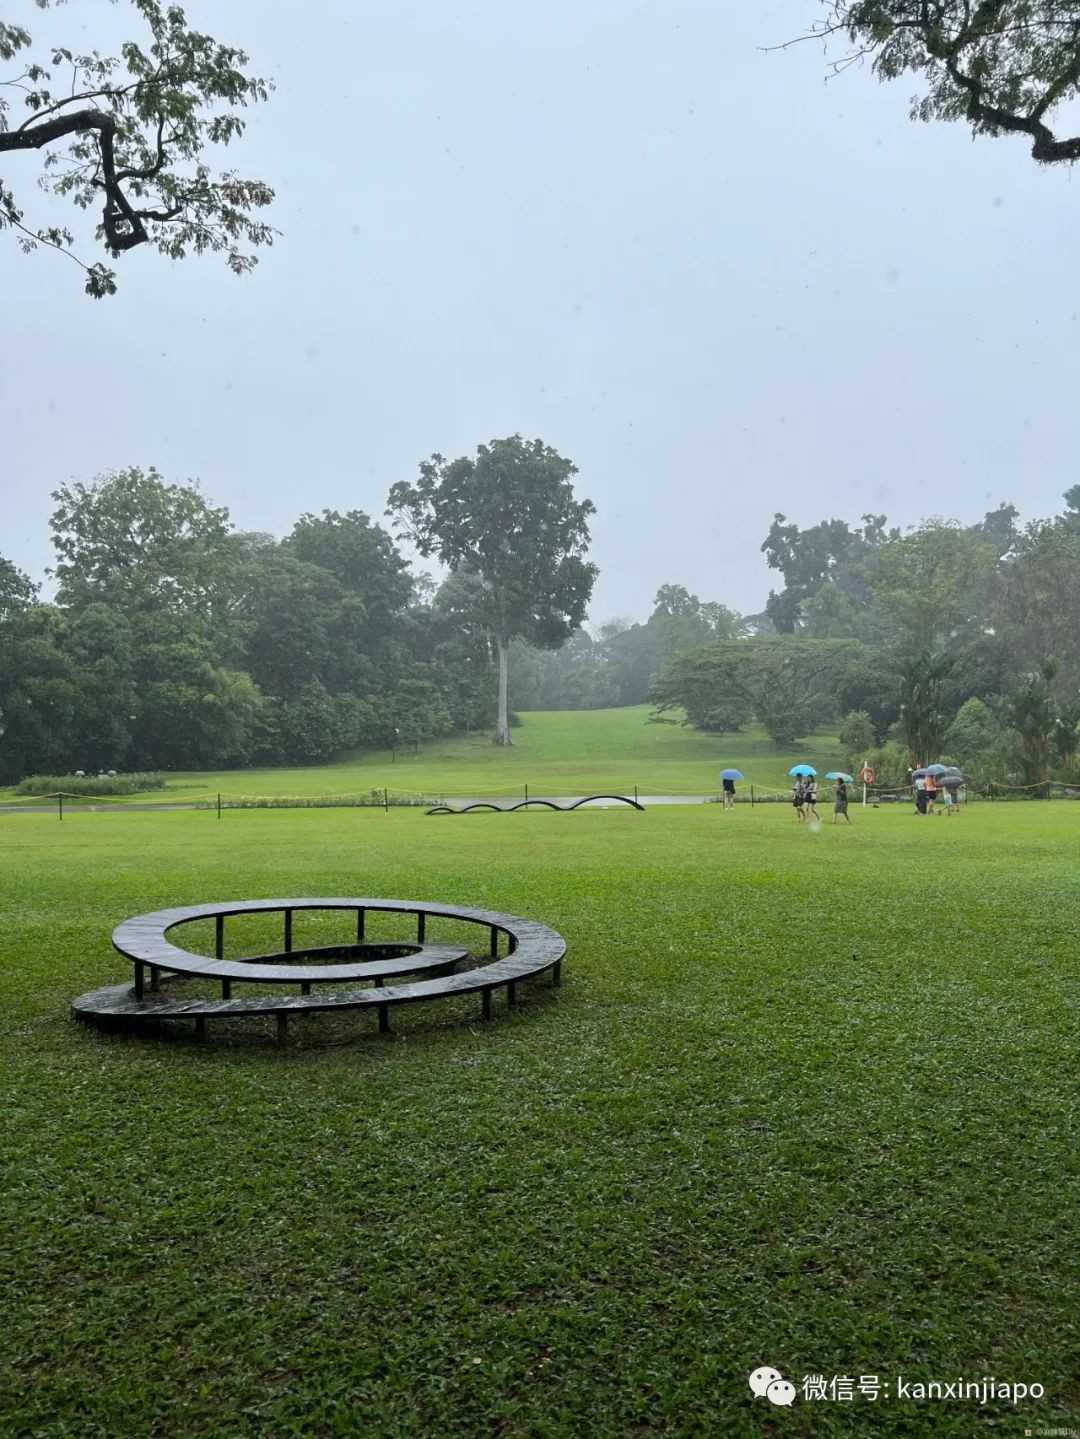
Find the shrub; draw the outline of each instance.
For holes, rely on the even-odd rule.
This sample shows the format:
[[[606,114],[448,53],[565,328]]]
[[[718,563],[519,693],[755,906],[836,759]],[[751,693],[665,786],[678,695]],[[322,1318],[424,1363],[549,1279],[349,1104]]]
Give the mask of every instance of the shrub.
[[[27,777],[20,782],[15,791],[17,795],[49,795],[61,792],[65,794],[89,797],[128,795],[166,788],[166,780],[160,775],[140,773],[105,776],[39,775]]]
[[[838,737],[848,766],[855,772],[876,746],[875,729],[870,715],[865,711],[849,711],[841,720]]]
[[[382,807],[384,803],[384,790],[381,788],[358,794],[313,796],[222,796],[221,809],[270,809],[360,807]],[[429,807],[441,803],[441,799],[412,792],[386,791],[386,802],[396,807]],[[199,809],[216,809],[217,798],[198,803]]]

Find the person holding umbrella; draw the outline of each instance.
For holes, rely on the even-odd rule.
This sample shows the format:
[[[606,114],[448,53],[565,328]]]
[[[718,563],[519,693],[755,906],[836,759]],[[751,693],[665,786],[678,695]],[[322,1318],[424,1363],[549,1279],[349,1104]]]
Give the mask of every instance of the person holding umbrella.
[[[735,801],[735,781],[744,779],[743,774],[735,768],[721,770],[720,776],[722,784],[724,810],[732,809]]]
[[[959,788],[964,782],[964,775],[955,767],[950,767],[939,778],[939,786],[944,794],[945,814],[949,816],[959,813]]]
[[[807,798],[808,780],[816,776],[816,771],[810,766],[802,764],[793,767],[789,772],[789,777],[795,777],[795,784],[793,788],[793,805],[798,820],[803,822],[806,818],[804,807]]]
[[[818,797],[818,785],[816,776],[812,776],[806,782],[805,790],[807,813],[808,818],[812,817],[816,821],[820,821],[820,817],[816,808]]]
[[[848,812],[848,797],[847,784],[853,781],[851,776],[843,772],[827,772],[826,777],[835,780],[833,815],[832,823],[835,824],[841,815],[850,826],[851,822]]]

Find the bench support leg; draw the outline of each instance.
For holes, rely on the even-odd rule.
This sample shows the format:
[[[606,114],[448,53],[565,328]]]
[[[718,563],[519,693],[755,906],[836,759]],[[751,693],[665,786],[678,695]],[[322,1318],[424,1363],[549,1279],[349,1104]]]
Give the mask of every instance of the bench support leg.
[[[499,931],[493,926],[490,932],[490,957],[495,960],[498,956],[498,949]]]
[[[195,1034],[198,1039],[205,1040],[206,1036],[206,1020],[205,1016],[197,1016],[195,1020]]]
[[[293,927],[293,911],[287,908],[284,912],[284,953],[290,953],[293,948],[293,939],[292,935]]]
[[[144,979],[144,965],[139,962],[135,962],[134,967],[134,991],[136,999],[142,999],[144,995],[145,982]]]
[[[378,1007],[378,1012],[379,1032],[384,1034],[389,1032],[390,1027],[389,1020],[389,1006],[381,1003]]]
[[[492,1018],[491,990],[487,988],[482,991],[482,1018],[486,1021]]]
[[[561,984],[561,967],[562,961],[560,960],[554,964],[552,971],[552,983],[553,987],[559,987]]]
[[[286,1011],[279,1011],[277,1015],[277,1043],[279,1048],[286,1048],[288,1040],[288,1022],[289,1016]]]
[[[224,916],[219,914],[215,918],[215,957],[219,959],[223,959],[224,941]]]
[[[226,979],[222,981],[222,999],[230,999],[232,996],[231,980]]]
[[[508,1006],[515,1006],[517,1002],[516,986],[516,982],[512,981],[507,984],[507,1000]]]
[[[365,911],[362,909],[358,909],[356,923],[356,937],[358,943],[363,942],[365,935]]]
[[[150,991],[155,992],[160,991],[161,985],[161,971],[159,966],[154,965],[150,965]]]
[[[301,982],[300,991],[301,995],[310,995],[311,991],[311,982],[305,981]]]
[[[420,913],[417,917],[417,939],[418,943],[423,943],[425,939],[426,927],[426,915]]]

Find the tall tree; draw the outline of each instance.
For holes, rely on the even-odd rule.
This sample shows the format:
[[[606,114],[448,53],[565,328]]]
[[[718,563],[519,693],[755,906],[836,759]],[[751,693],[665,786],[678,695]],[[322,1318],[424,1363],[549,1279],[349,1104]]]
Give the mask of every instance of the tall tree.
[[[1034,656],[1053,654],[1059,657],[1064,688],[1080,688],[1080,647],[1076,644],[1080,628],[1080,526],[1067,513],[1055,521],[1038,521],[1028,526],[1017,547],[1016,554],[996,579],[990,614],[992,622],[1008,649],[1014,673],[1029,670]]]
[[[1004,713],[1007,721],[1020,735],[1025,780],[1029,787],[1038,789],[1044,782],[1047,775],[1050,743],[1057,727],[1057,709],[1052,690],[1053,683],[1058,671],[1058,663],[1054,658],[1044,660],[1037,671],[1026,676],[1023,683],[1007,697]]]
[[[0,154],[43,152],[37,185],[99,215],[97,236],[111,258],[147,243],[173,259],[207,251],[223,252],[232,271],[243,274],[257,262],[249,249],[272,243],[273,230],[255,214],[273,200],[273,191],[262,181],[242,178],[231,169],[215,175],[203,156],[208,147],[230,143],[244,132],[243,107],[267,98],[271,82],[246,73],[247,55],[189,27],[181,6],[157,0],[131,0],[144,26],[142,35],[122,45],[120,58],[56,45],[35,52],[31,35],[23,26],[0,21],[0,60],[14,67],[4,84],[23,93],[22,112],[12,110],[12,102],[0,97]],[[76,237],[63,225],[34,226],[8,187],[0,182],[0,226],[17,230],[24,251],[42,244],[67,254],[84,268],[86,292],[96,299],[116,291],[116,273],[101,261],[85,265],[72,251]],[[36,0],[38,8],[46,8],[50,0]]]
[[[305,514],[296,522],[291,533],[283,542],[283,549],[300,560],[330,572],[344,589],[361,602],[367,639],[372,644],[386,639],[392,632],[413,596],[414,583],[407,564],[386,530],[372,522],[364,512],[355,509],[343,514],[326,509],[320,516]]]
[[[226,509],[211,506],[194,485],[169,484],[152,468],[146,472],[134,467],[102,476],[90,484],[65,485],[52,494],[56,507],[51,518],[57,561],[53,572],[58,581],[57,601],[64,607],[78,608],[98,600],[124,612],[134,623],[143,614],[173,615],[186,633],[195,628],[211,637],[221,649],[229,626],[237,550]]]
[[[851,47],[832,62],[836,72],[868,58],[880,80],[890,80],[906,74],[920,75],[927,89],[912,105],[912,118],[967,122],[975,135],[1019,135],[1029,142],[1032,156],[1039,163],[1071,163],[1080,157],[1080,135],[1059,134],[1054,127],[1059,113],[1065,126],[1073,122],[1068,106],[1080,93],[1080,9],[1075,0],[822,0],[825,12],[804,38],[846,37]]]
[[[582,622],[598,569],[583,558],[589,542],[588,517],[596,511],[590,500],[576,501],[571,480],[577,467],[539,439],[528,442],[516,435],[479,446],[476,456],[449,461],[437,454],[421,465],[418,483],[398,482],[390,492],[388,514],[425,557],[434,555],[452,570],[476,577],[478,612],[495,645],[499,673],[496,745],[510,745],[507,685],[507,658],[509,642],[518,636],[541,648],[557,648]]]
[[[880,548],[866,569],[866,579],[875,601],[875,617],[883,641],[929,648],[981,634],[985,622],[987,601],[997,561],[996,546],[950,522],[933,519],[909,535],[894,538]]]
[[[850,641],[812,640],[799,637],[775,636],[735,641],[716,641],[693,649],[680,651],[666,662],[661,677],[652,687],[651,696],[659,715],[672,708],[683,708],[687,723],[712,731],[735,729],[753,713],[779,748],[813,732],[817,725],[836,713],[836,697],[849,673],[865,666],[866,656],[861,646]]]
[[[921,650],[908,657],[901,667],[899,692],[900,706],[900,720],[907,744],[909,757],[913,766],[935,763],[943,746],[944,736],[952,714],[952,686],[955,661],[946,653]]]
[[[0,554],[0,621],[24,612],[34,602],[38,588],[28,576]]]
[[[899,535],[899,530],[885,531],[886,516],[864,514],[862,529],[852,529],[843,521],[832,518],[802,530],[778,512],[761,547],[770,568],[782,572],[786,587],[780,592],[770,591],[765,613],[779,634],[791,634],[798,630],[803,620],[803,604],[830,582],[848,596],[857,607],[865,607],[867,596],[862,570],[863,565],[881,546]]]

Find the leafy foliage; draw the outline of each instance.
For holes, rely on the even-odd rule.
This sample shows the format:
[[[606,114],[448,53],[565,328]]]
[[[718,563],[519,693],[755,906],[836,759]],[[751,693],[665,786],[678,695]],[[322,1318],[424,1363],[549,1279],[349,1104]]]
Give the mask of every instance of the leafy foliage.
[[[954,662],[949,655],[924,649],[915,652],[903,664],[900,674],[900,722],[907,745],[909,758],[913,767],[934,763],[941,750],[951,710],[951,687],[953,680]]]
[[[222,253],[234,273],[245,274],[257,262],[252,250],[272,243],[274,231],[258,214],[274,200],[268,185],[230,170],[215,173],[204,156],[209,147],[227,146],[244,133],[244,108],[268,98],[271,82],[247,73],[248,58],[243,51],[190,28],[181,6],[154,0],[130,0],[145,29],[139,39],[123,43],[119,57],[57,45],[48,55],[32,55],[32,37],[24,27],[0,22],[0,61],[23,60],[24,70],[3,83],[22,94],[23,115],[0,96],[0,153],[44,152],[39,187],[98,214],[97,237],[111,258],[146,243],[173,259],[208,251]],[[25,251],[43,244],[70,254],[76,238],[67,227],[50,225],[35,229],[9,189],[0,182],[0,225],[18,230]],[[98,299],[116,291],[116,272],[100,261],[84,266],[87,293]]]
[[[498,656],[500,679],[496,743],[510,744],[507,702],[507,649],[517,636],[543,648],[560,646],[581,624],[598,570],[583,558],[589,542],[588,519],[595,511],[590,500],[576,501],[571,483],[576,467],[539,439],[527,442],[517,435],[477,447],[477,455],[449,462],[437,454],[421,465],[417,483],[398,482],[390,492],[388,513],[395,515],[395,524],[425,557],[434,555],[452,570],[472,580],[472,601],[477,625],[493,639]]]
[[[926,90],[912,105],[912,118],[967,122],[976,136],[1021,135],[1030,143],[1032,157],[1039,163],[1071,163],[1080,157],[1080,137],[1058,134],[1053,127],[1058,114],[1069,124],[1069,105],[1080,93],[1080,5],[1071,0],[866,0],[823,0],[826,15],[812,26],[811,35],[822,38],[845,34],[853,48],[832,63],[837,71],[868,57],[881,80],[891,80],[910,73],[921,77]]]
[[[719,641],[687,651],[680,651],[669,661],[651,693],[659,715],[676,707],[685,711],[688,722],[709,729],[735,729],[753,713],[779,749],[810,733],[835,712],[835,693],[842,676],[865,660],[859,645],[845,641],[815,641],[781,636],[739,641]]]

